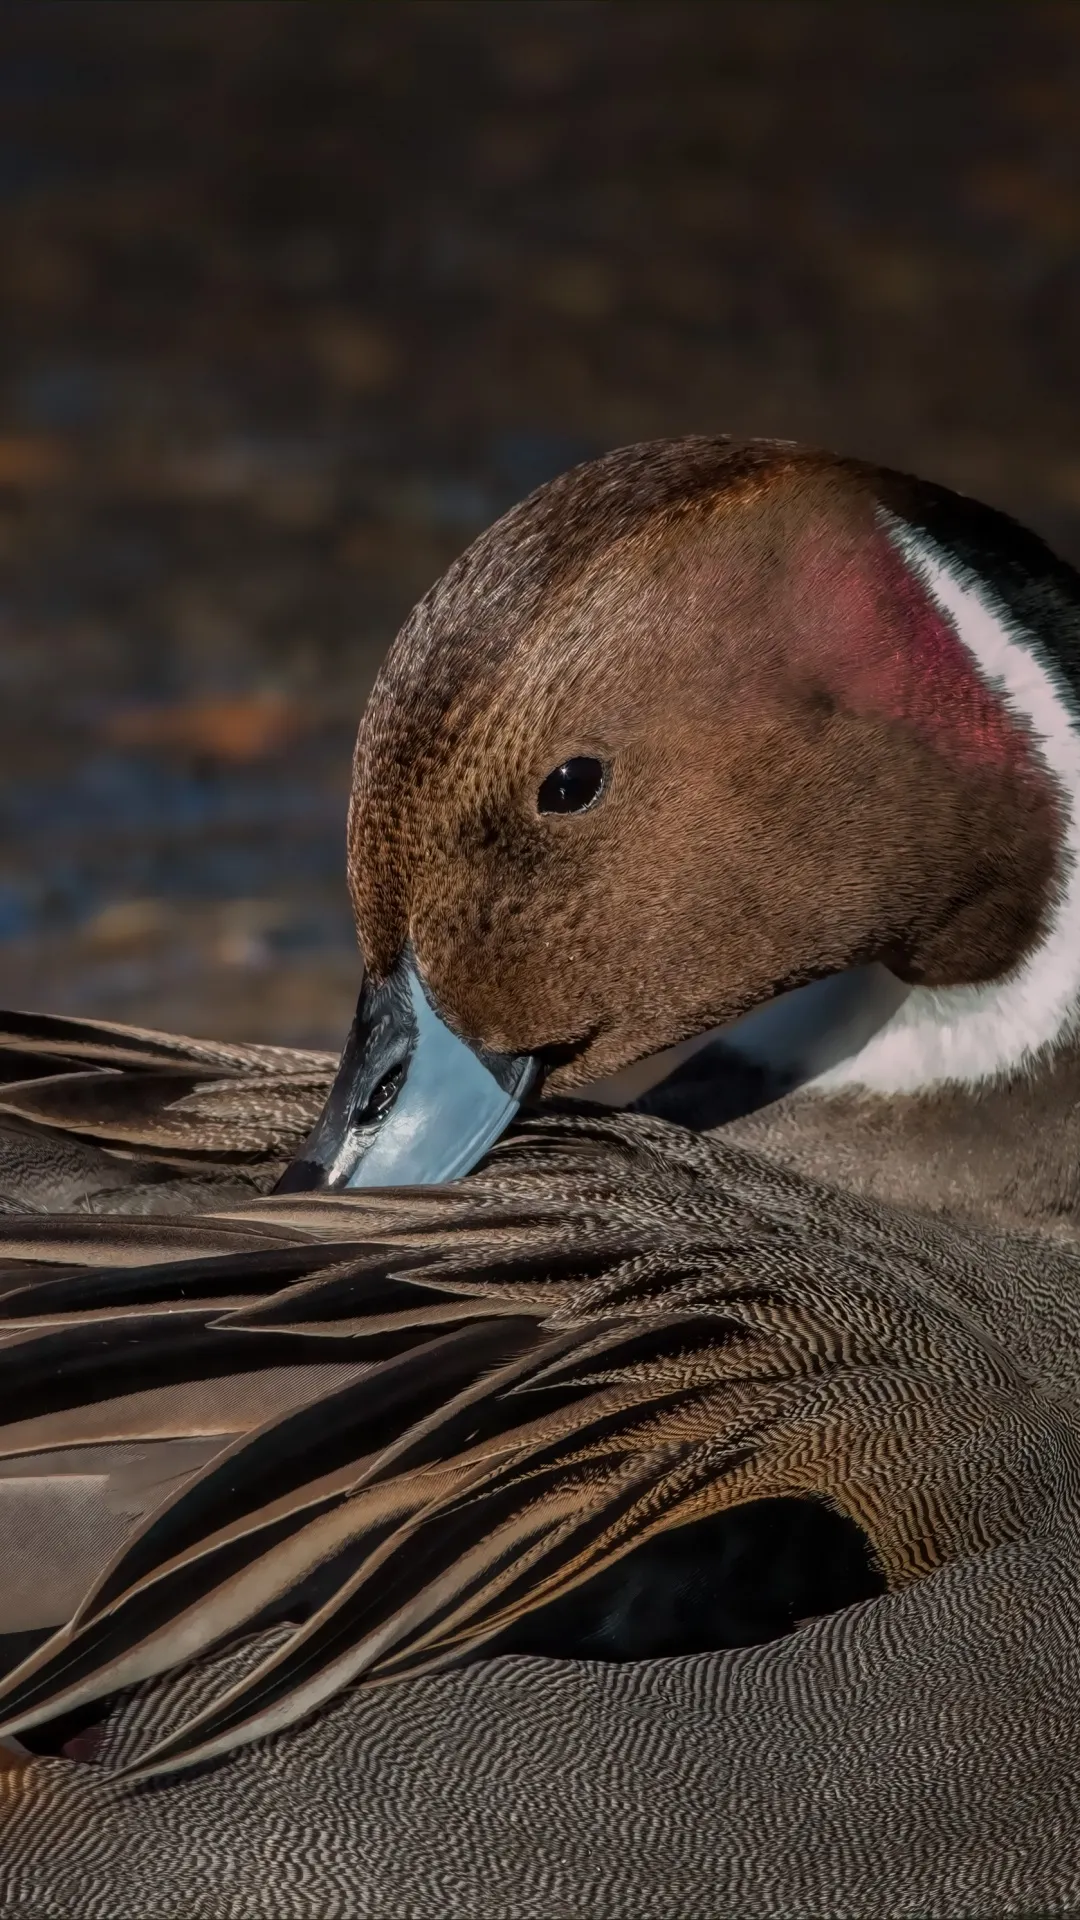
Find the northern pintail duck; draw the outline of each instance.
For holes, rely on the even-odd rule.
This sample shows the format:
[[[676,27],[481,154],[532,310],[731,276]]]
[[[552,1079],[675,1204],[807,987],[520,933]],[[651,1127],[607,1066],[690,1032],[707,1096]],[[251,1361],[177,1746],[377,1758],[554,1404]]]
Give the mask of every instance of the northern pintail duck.
[[[20,1561],[40,1601],[2,1705],[17,1736],[161,1674],[111,1720],[98,1753],[157,1774],[229,1752],[225,1775],[182,1774],[154,1798],[149,1830],[116,1776],[35,1760],[19,1774],[23,1871],[43,1841],[75,1864],[72,1814],[109,1811],[147,1860],[180,1821],[236,1872],[248,1818],[273,1831],[291,1768],[330,1762],[303,1866],[322,1893],[266,1912],[316,1911],[333,1894],[387,1912],[773,1913],[986,1912],[1067,1902],[1080,1885],[1069,1798],[1075,1791],[1078,1254],[1045,1241],[1073,1235],[1064,1150],[1077,959],[1071,656],[1076,578],[1008,520],[919,483],[793,449],[694,441],[628,451],[558,481],[491,530],[422,603],[393,650],[360,729],[349,866],[367,970],[355,1027],[323,1114],[277,1196],[254,1200],[323,1094],[325,1061],[184,1060],[184,1044],[103,1029],[23,1030],[3,1106],[60,1178],[69,1136],[96,1158],[89,1213],[5,1220],[9,1483],[32,1516]],[[650,1101],[723,1126],[710,1142],[653,1119],[538,1111],[463,1186],[372,1190],[467,1172],[542,1080],[555,1097],[720,1030]],[[998,1190],[992,1135],[1048,1089],[1029,1180]],[[192,1176],[221,1186],[196,1218],[102,1219],[97,1211],[176,1205]],[[79,1566],[43,1549],[42,1514],[65,1499]],[[375,1796],[358,1863],[320,1865],[354,1834],[356,1781]],[[658,1667],[629,1657],[757,1641],[767,1645]],[[920,1167],[957,1128],[970,1130],[948,1169]],[[587,1667],[489,1656],[570,1651],[600,1660]],[[237,1144],[198,1145],[199,1105]],[[250,1747],[319,1707],[315,1728]],[[214,1913],[215,1866],[190,1910]],[[889,1142],[849,1171],[853,1141]],[[250,1087],[272,1081],[270,1126]],[[424,1774],[424,1815],[401,1774]],[[484,1655],[475,1671],[418,1677]]]
[[[1080,920],[1080,581],[1034,536],[991,509],[905,476],[787,446],[692,439],[627,449],[556,480],[483,535],[418,606],[388,657],[359,730],[349,833],[349,875],[367,974],[343,1074],[310,1151],[309,1180],[352,1184],[462,1172],[539,1072],[549,1093],[565,1093],[713,1030],[725,1030],[705,1065],[682,1069],[706,1120],[741,1118],[739,1137],[802,1169],[893,1200],[1071,1234],[1078,1204]],[[810,1091],[764,1107],[803,1082]]]

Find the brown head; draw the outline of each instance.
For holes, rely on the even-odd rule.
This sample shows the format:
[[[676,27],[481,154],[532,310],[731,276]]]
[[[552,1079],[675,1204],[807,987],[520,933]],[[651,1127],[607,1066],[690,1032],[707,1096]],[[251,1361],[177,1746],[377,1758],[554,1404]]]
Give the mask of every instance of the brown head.
[[[875,960],[917,988],[975,987],[1006,977],[1043,938],[1061,864],[1063,796],[1026,717],[991,678],[907,545],[944,513],[970,581],[972,538],[1005,530],[1043,554],[1013,523],[918,482],[786,445],[691,439],[624,449],[547,485],[482,536],[417,606],[391,650],[359,729],[349,827],[349,879],[371,992],[394,980],[407,954],[443,1024],[481,1053],[538,1059],[548,1087],[563,1092],[737,1016],[787,989]]]

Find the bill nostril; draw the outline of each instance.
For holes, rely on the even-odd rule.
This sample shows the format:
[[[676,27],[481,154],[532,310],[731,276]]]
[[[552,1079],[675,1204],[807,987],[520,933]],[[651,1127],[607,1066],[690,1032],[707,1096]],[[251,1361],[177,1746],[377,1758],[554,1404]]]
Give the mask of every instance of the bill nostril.
[[[384,1118],[396,1099],[405,1075],[405,1063],[402,1062],[384,1074],[366,1100],[356,1105],[351,1116],[351,1125],[356,1126],[367,1126],[376,1124]]]

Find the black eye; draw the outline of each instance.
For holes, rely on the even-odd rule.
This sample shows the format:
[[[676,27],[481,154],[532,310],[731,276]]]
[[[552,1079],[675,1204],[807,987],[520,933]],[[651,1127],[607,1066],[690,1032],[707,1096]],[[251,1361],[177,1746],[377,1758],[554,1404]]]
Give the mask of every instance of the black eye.
[[[551,772],[544,780],[539,790],[537,801],[538,810],[542,813],[577,813],[586,810],[597,802],[601,796],[605,786],[605,766],[599,759],[581,756],[569,759]]]

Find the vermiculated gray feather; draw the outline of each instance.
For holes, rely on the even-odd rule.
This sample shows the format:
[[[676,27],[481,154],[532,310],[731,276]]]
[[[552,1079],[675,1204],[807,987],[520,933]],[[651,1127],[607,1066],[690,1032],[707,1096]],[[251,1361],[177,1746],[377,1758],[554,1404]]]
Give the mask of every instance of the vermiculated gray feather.
[[[0,1843],[0,1901],[9,1920],[436,1920],[848,1920],[958,1920],[1075,1914],[1079,1903],[1080,1561],[1075,1506],[1055,1534],[949,1566],[904,1593],[819,1623],[766,1648],[632,1667],[514,1659],[348,1696],[305,1727],[236,1753],[225,1766],[140,1788],[113,1773],[207,1695],[212,1675],[200,1668],[153,1688],[119,1710],[94,1767],[44,1760],[9,1778]],[[235,1675],[263,1649],[246,1648],[229,1662]]]
[[[12,1503],[33,1492],[39,1506],[18,1545],[23,1605],[49,1626],[68,1617],[90,1697],[108,1696],[131,1649],[157,1644],[159,1676],[108,1704],[88,1762],[12,1756],[0,1780],[0,1911],[8,1920],[212,1920],[333,1916],[726,1920],[1066,1914],[1080,1908],[1080,1513],[1080,1255],[1064,1247],[957,1227],[820,1187],[762,1159],[643,1119],[559,1113],[530,1121],[461,1187],[354,1197],[257,1196],[285,1136],[258,1118],[264,1069],[232,1062],[242,1133],[213,1213],[117,1216],[107,1166],[137,1151],[147,1192],[167,1169],[160,1147],[98,1145],[107,1209],[0,1221],[0,1363],[7,1373],[0,1473]],[[756,1648],[628,1664],[482,1656],[502,1609],[533,1605],[540,1578],[564,1585],[686,1510],[792,1491],[816,1493],[856,1517],[893,1590]],[[340,1530],[319,1602],[361,1658],[312,1715],[254,1740],[266,1702],[303,1706],[313,1628],[294,1622],[251,1634],[259,1608],[234,1602],[241,1573],[256,1600],[282,1588],[282,1543]],[[150,1131],[170,1141],[167,1181],[221,1180],[220,1150],[177,1157],[159,1086],[93,1100],[42,1070],[52,1114],[20,1112],[59,1165],[66,1141],[85,1144],[87,1110],[151,1114]],[[69,1654],[48,1644],[11,1683],[62,1696]],[[217,1730],[232,1748],[220,1762],[138,1783],[129,1770],[189,1763]],[[155,1035],[114,1078],[160,1074]],[[223,1640],[201,1629],[225,1593]],[[526,1528],[512,1552],[491,1546],[505,1526]],[[583,1534],[575,1501],[611,1525]],[[74,1023],[89,1050],[116,1042]],[[538,1392],[554,1410],[529,1425]]]

